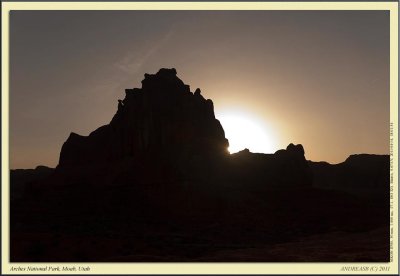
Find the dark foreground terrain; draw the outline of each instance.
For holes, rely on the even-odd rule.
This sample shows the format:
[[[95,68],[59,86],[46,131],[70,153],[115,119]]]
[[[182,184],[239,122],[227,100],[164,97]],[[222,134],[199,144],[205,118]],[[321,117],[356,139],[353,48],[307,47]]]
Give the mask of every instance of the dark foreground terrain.
[[[175,69],[162,69],[155,75],[146,74],[141,88],[127,89],[125,99],[119,101],[117,113],[109,124],[96,130],[86,137],[71,133],[61,150],[59,165],[54,169],[40,167],[32,171],[11,170],[11,262],[55,261],[81,262],[231,262],[249,261],[266,262],[385,262],[389,261],[389,156],[354,155],[337,165],[307,161],[303,147],[291,144],[285,149],[272,154],[255,154],[246,150],[230,156],[227,152],[228,143],[221,125],[215,117],[212,101],[203,98],[199,89],[194,92],[177,77]]]

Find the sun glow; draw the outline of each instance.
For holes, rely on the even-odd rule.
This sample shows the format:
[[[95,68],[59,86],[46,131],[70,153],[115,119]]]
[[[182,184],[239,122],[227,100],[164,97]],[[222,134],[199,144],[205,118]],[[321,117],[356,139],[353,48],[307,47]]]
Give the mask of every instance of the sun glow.
[[[229,141],[229,146],[228,150],[231,154],[247,148],[252,152],[265,153],[272,153],[276,151],[276,145],[273,133],[271,131],[266,125],[246,114],[234,112],[236,113],[223,113],[216,117],[220,120],[225,132],[225,136]]]

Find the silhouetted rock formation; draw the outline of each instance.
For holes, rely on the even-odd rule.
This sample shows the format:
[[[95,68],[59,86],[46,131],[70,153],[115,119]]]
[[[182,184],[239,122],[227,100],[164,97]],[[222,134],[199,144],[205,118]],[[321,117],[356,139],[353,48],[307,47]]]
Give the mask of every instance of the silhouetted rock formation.
[[[126,98],[118,103],[118,110],[109,125],[103,126],[93,132],[87,137],[72,133],[63,146],[60,155],[59,168],[71,166],[88,165],[103,163],[108,164],[130,158],[141,158],[145,155],[159,156],[170,160],[186,160],[190,157],[209,154],[214,155],[227,153],[228,142],[225,138],[223,129],[219,121],[215,118],[213,105],[212,101],[203,97],[198,88],[193,94],[190,90],[189,86],[184,84],[176,75],[176,69],[162,69],[154,75],[145,74],[145,78],[142,82],[142,88],[126,89]]]
[[[204,99],[199,88],[194,93],[177,77],[176,69],[162,69],[154,75],[146,74],[141,88],[127,89],[124,100],[119,100],[117,112],[109,124],[99,128],[86,137],[72,133],[62,147],[59,164],[54,171],[48,169],[49,177],[27,182],[22,196],[11,202],[11,261],[182,261],[382,261],[389,261],[388,217],[387,200],[371,202],[347,193],[316,188],[312,186],[313,176],[309,166],[320,166],[306,161],[303,146],[291,144],[273,154],[252,153],[247,149],[230,156],[227,151],[228,143],[221,125],[214,115],[213,101]],[[366,168],[362,160],[354,156],[346,162],[346,175],[356,169],[357,178]],[[320,241],[321,234],[336,241],[329,244]],[[366,237],[373,237],[380,248],[365,242]],[[336,243],[339,231],[345,239]],[[292,243],[300,241],[307,249]],[[18,184],[13,176],[11,186]],[[383,177],[389,172],[384,170],[379,177]],[[365,246],[361,254],[359,246]],[[328,251],[330,255],[318,255]],[[375,168],[379,162],[370,166]]]
[[[281,172],[283,180],[286,185],[292,184],[293,185],[299,185],[303,186],[312,185],[312,173],[307,163],[305,156],[305,152],[303,147],[300,143],[299,145],[289,144],[286,149],[286,151],[280,150],[276,152],[277,158],[282,165]]]
[[[234,163],[230,161],[227,149],[229,145],[220,122],[215,117],[212,101],[203,97],[199,88],[193,93],[177,76],[176,69],[161,69],[155,74],[145,74],[145,78],[142,82],[142,88],[126,89],[125,99],[118,102],[118,109],[110,123],[99,128],[86,137],[71,133],[61,150],[59,163],[55,176],[49,181],[50,185],[100,185],[125,185],[129,183],[157,183],[187,179],[198,179],[202,181],[211,182],[221,179],[229,179],[233,181],[240,179],[245,183],[250,177],[266,187],[303,187],[312,185],[312,178],[304,154],[303,146],[290,144],[286,150],[281,150],[273,155],[253,154],[248,151],[244,154],[237,154]],[[237,168],[235,163],[242,167]]]

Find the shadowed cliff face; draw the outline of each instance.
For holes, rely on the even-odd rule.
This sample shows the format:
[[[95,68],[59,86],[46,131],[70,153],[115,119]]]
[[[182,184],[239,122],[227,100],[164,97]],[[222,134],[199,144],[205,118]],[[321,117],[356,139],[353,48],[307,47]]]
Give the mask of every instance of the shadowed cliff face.
[[[145,74],[145,78],[142,82],[142,88],[126,89],[126,95],[124,100],[119,100],[117,112],[109,124],[99,128],[86,137],[72,133],[63,146],[60,154],[59,169],[70,166],[89,165],[115,162],[130,158],[139,159],[145,155],[160,158],[165,158],[169,160],[179,160],[200,155],[216,155],[227,154],[228,141],[225,137],[223,129],[219,121],[215,118],[213,105],[212,101],[203,97],[199,89],[192,93],[189,86],[184,84],[176,75],[176,69],[162,69],[154,75]]]

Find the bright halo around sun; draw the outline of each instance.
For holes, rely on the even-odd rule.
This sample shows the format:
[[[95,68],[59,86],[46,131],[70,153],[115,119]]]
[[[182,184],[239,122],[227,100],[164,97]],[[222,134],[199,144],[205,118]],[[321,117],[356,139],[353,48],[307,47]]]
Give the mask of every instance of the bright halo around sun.
[[[229,141],[229,146],[228,150],[231,154],[242,150],[246,148],[255,153],[272,153],[276,151],[276,145],[273,133],[268,129],[266,125],[246,114],[240,113],[222,113],[216,117],[220,121],[225,132],[225,136]]]

